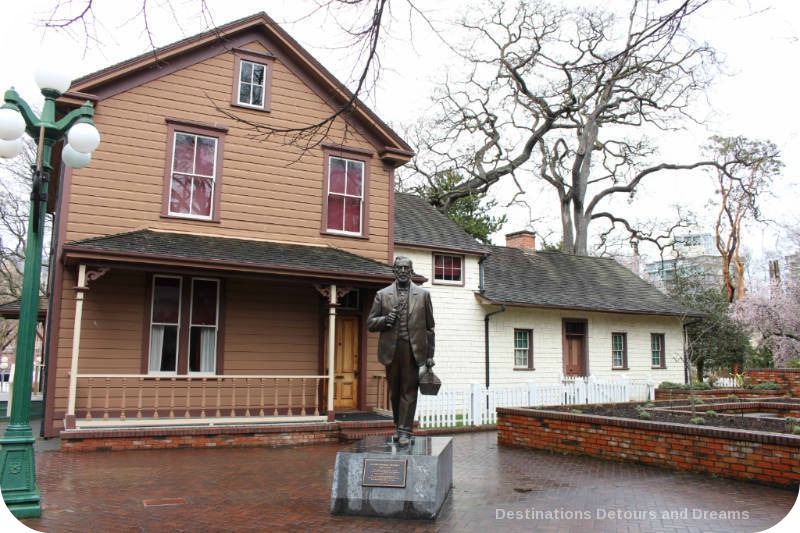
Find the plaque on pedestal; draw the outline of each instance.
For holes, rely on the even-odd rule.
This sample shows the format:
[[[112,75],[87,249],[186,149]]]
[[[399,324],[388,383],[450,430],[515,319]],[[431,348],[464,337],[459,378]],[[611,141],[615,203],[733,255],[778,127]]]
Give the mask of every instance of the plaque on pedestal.
[[[331,495],[331,514],[417,519],[435,519],[452,487],[452,466],[453,446],[451,437],[430,437],[416,436],[410,446],[400,447],[388,437],[368,437],[337,453]]]

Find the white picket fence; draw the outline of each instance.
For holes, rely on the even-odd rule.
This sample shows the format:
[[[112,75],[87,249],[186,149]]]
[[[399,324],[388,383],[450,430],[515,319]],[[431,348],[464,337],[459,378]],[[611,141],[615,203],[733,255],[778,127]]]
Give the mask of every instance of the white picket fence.
[[[459,386],[443,386],[436,396],[419,395],[415,417],[421,428],[453,427],[459,425],[478,425],[495,424],[497,420],[496,407],[544,406],[557,405],[575,405],[591,403],[609,403],[654,400],[655,382],[647,381],[633,381],[626,378],[602,379],[591,376],[562,378],[561,383],[542,385],[530,381],[523,384],[485,387],[479,384]]]

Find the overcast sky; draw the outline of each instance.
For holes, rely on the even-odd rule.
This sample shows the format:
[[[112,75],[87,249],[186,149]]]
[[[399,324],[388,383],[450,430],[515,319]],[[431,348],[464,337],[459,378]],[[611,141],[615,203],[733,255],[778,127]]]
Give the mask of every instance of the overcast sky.
[[[782,222],[800,222],[800,215],[794,206],[798,191],[800,163],[798,152],[800,113],[797,103],[796,66],[800,57],[800,3],[793,0],[748,1],[715,0],[712,6],[693,16],[690,31],[699,39],[708,41],[726,62],[726,73],[718,77],[706,103],[697,104],[704,124],[660,140],[663,158],[672,162],[688,162],[698,158],[697,149],[711,133],[771,140],[781,149],[786,166],[783,178],[774,186],[779,196],[769,200],[768,214]],[[42,101],[32,77],[36,66],[56,58],[59,65],[70,65],[76,77],[150,50],[138,0],[119,1],[95,0],[97,19],[88,39],[82,27],[73,24],[70,32],[45,31],[40,25],[54,1],[8,2],[0,19],[0,42],[4,51],[0,73],[0,89],[14,85],[30,103]],[[381,51],[382,76],[366,99],[376,112],[395,127],[413,121],[428,109],[432,89],[441,81],[447,68],[457,63],[441,40],[441,35],[452,36],[446,21],[465,8],[465,1],[445,0],[417,2],[441,31],[438,37],[418,18],[411,18],[413,31],[408,31],[408,12],[403,1],[392,0],[394,19],[387,30],[386,45]],[[265,10],[346,84],[352,80],[352,61],[343,61],[342,34],[332,17],[322,12],[305,19],[315,4],[307,0],[207,0],[217,25]],[[675,178],[648,181],[636,198],[644,213],[652,213],[659,208],[680,202],[702,213],[705,200],[713,191],[709,181],[700,174],[686,174]],[[159,47],[207,29],[209,23],[198,14],[196,1],[149,2],[151,32]],[[551,228],[535,228],[554,240],[553,230],[558,228],[553,193],[547,192],[531,200],[538,211],[551,217]],[[756,229],[748,245],[772,253],[778,243],[773,231]],[[500,234],[524,228],[528,220],[528,210],[511,209],[509,223]],[[497,235],[494,240],[500,244],[503,236]],[[84,2],[72,0],[76,8]],[[163,6],[171,4],[173,13]]]

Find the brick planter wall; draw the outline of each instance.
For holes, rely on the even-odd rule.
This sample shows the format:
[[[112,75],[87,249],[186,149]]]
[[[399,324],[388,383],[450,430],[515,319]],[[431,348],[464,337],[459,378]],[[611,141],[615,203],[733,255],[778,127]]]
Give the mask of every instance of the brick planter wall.
[[[765,369],[746,369],[744,373],[745,377],[754,385],[764,382],[774,382],[781,385],[783,392],[788,392],[793,397],[800,398],[800,369],[778,368],[769,368]]]
[[[188,428],[162,428],[66,431],[61,433],[61,450],[65,452],[96,451],[113,451],[147,449],[277,446],[319,443],[339,442],[340,423],[320,423],[318,424],[307,424],[264,426],[255,426]]]
[[[775,434],[751,431],[738,431],[691,425],[642,421],[523,408],[498,408],[498,443],[504,445],[653,465],[677,470],[713,474],[723,477],[757,482],[784,487],[797,486],[800,482],[800,436]]]

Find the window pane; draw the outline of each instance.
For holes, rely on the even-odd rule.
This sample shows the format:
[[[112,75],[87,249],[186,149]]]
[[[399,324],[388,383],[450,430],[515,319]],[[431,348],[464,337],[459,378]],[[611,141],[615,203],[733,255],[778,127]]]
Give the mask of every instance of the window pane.
[[[197,137],[197,153],[195,167],[195,174],[205,176],[213,177],[214,175],[216,152],[216,139],[208,137]]]
[[[178,326],[163,326],[163,343],[161,347],[161,359],[159,367],[159,371],[173,372],[177,371],[177,338]]]
[[[217,322],[217,282],[212,280],[193,280],[192,307],[192,312],[191,319],[192,325],[208,325],[215,326]]]
[[[239,103],[244,104],[250,104],[251,94],[251,84],[242,82],[239,88]]]
[[[193,173],[194,169],[195,141],[195,136],[182,133],[175,133],[175,140],[173,166],[173,171],[183,173]]]
[[[216,369],[216,328],[210,327],[201,327],[195,326],[191,328],[189,348],[189,372],[214,372]]]
[[[158,277],[154,280],[153,303],[152,320],[154,323],[169,324],[177,324],[179,320],[180,292],[180,280],[175,278],[168,278]]]
[[[243,60],[240,64],[240,80],[245,83],[248,83],[252,81],[253,68],[253,64]]]
[[[264,82],[265,66],[258,64],[251,64],[252,70],[252,83],[257,86],[264,87]]]
[[[331,157],[329,161],[329,192],[334,193],[345,193],[345,162],[343,159]]]
[[[213,193],[213,181],[205,178],[194,178],[194,190],[192,198],[192,207],[191,214],[202,216],[210,216],[211,214],[212,199]]]
[[[347,180],[346,193],[349,195],[362,197],[363,172],[364,166],[362,162],[352,161],[347,161]]]
[[[328,201],[327,228],[333,230],[342,230],[344,227],[343,217],[344,219],[344,197],[333,195],[329,195]]]
[[[361,227],[360,223],[361,219],[361,200],[357,198],[345,198],[345,216],[344,227],[345,231],[357,233],[361,232]]]
[[[172,177],[170,200],[170,213],[190,213],[190,208],[192,179],[188,176],[177,174]]]
[[[255,85],[257,86],[253,86],[251,102],[252,105],[261,107],[263,104],[263,94],[264,92],[261,86]]]

